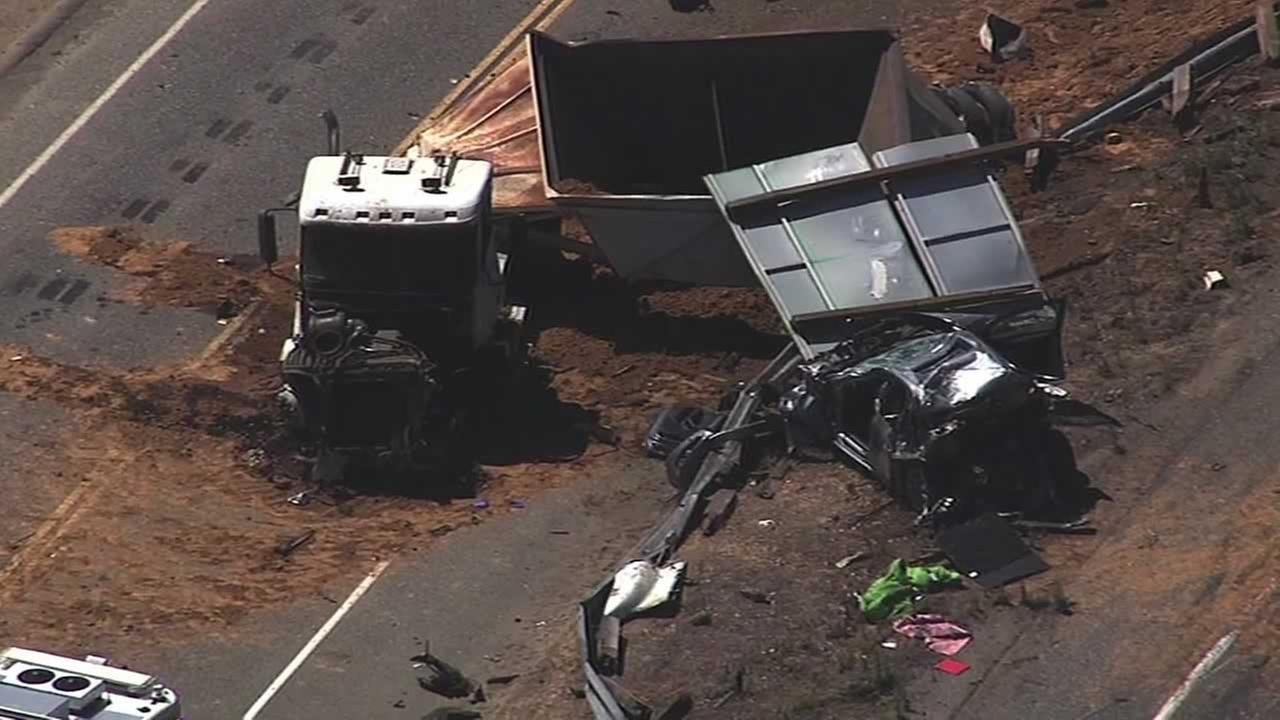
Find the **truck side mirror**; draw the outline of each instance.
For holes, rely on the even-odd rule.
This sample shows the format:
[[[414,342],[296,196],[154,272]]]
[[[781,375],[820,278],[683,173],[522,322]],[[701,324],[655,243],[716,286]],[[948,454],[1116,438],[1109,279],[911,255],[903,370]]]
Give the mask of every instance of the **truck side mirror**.
[[[258,244],[260,257],[267,266],[271,266],[278,260],[279,254],[276,232],[276,222],[271,210],[263,210],[258,213]]]

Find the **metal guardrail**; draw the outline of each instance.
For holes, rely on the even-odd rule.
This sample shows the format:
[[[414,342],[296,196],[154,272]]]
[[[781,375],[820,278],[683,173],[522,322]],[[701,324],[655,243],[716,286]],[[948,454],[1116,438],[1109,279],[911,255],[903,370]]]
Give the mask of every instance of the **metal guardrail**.
[[[795,344],[788,344],[759,375],[743,388],[730,411],[718,436],[725,438],[708,452],[678,505],[620,562],[615,570],[634,560],[646,560],[661,565],[669,561],[688,535],[698,526],[708,497],[726,480],[730,479],[738,470],[743,448],[742,434],[733,432],[748,425],[763,402],[762,394],[766,385],[790,372],[801,359]],[[619,682],[601,671],[598,655],[598,631],[606,601],[612,588],[613,574],[609,578],[597,585],[588,597],[579,603],[578,634],[586,678],[586,697],[596,720],[635,720],[636,716],[624,708],[632,704],[622,699],[626,692]]]
[[[1201,82],[1218,74],[1231,65],[1259,51],[1255,17],[1247,17],[1192,45],[1188,49],[1137,81],[1108,101],[1068,121],[1063,129],[1059,130],[1058,139],[1070,142],[1078,142],[1101,131],[1110,124],[1130,118],[1157,103],[1171,92],[1174,72],[1182,65],[1190,65],[1192,83]],[[1272,8],[1280,8],[1279,3]]]

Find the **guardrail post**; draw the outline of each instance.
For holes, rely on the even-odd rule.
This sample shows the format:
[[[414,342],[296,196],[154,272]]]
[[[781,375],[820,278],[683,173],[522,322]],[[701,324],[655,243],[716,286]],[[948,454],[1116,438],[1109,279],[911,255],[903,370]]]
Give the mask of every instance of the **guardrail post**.
[[[1272,65],[1280,64],[1280,31],[1277,27],[1277,15],[1273,0],[1259,0],[1256,6],[1256,24],[1260,55],[1268,63]]]

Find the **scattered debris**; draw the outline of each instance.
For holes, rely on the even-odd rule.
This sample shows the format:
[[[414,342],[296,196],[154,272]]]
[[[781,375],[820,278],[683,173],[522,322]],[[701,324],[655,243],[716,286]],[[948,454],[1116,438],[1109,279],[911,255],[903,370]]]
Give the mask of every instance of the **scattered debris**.
[[[611,589],[604,607],[604,616],[625,619],[633,615],[653,609],[671,600],[676,594],[685,569],[685,562],[675,562],[659,568],[652,561],[638,560],[626,564],[614,576]]]
[[[937,663],[934,667],[939,670],[950,675],[957,676],[962,674],[970,669],[970,665],[963,661],[953,658],[944,658]]]
[[[278,555],[286,559],[299,549],[314,539],[316,533],[314,529],[310,529],[294,537],[286,539],[279,544],[275,550]]]
[[[938,543],[957,569],[986,589],[994,588],[1047,570],[1049,566],[1029,548],[1007,521],[993,514],[986,514],[962,524],[943,529],[938,536]]]
[[[759,527],[770,528],[776,526],[776,521],[771,519],[763,519],[756,522]]]
[[[1120,133],[1112,131],[1113,132],[1107,132],[1104,137],[1104,142],[1108,145],[1120,145],[1123,141],[1123,137]]]
[[[764,499],[772,499],[776,492],[776,486],[784,480],[796,463],[793,456],[788,455],[771,470],[758,485],[756,492],[757,497]]]
[[[688,693],[681,693],[661,712],[656,715],[656,720],[682,720],[688,716],[692,712],[694,703],[692,695]]]
[[[668,0],[671,8],[677,12],[685,13],[700,12],[713,12],[714,10],[710,0]]]
[[[745,692],[745,684],[746,672],[745,668],[739,667],[734,672],[731,682],[731,686],[727,692],[711,704],[713,708],[718,709],[723,706],[732,698]]]
[[[880,646],[887,649],[898,649],[898,641],[890,639],[889,640],[885,640],[880,643]]]
[[[421,717],[421,720],[480,720],[483,716],[477,711],[470,709],[451,706],[438,708]]]
[[[490,503],[486,500],[482,498],[479,498],[474,500],[471,504],[471,508],[481,510],[490,508]]]
[[[635,365],[634,364],[625,366],[611,374],[611,378],[618,378],[634,369]]]
[[[523,499],[519,498],[513,498],[508,502],[512,508],[519,509],[523,509],[527,507],[527,501]]]
[[[301,507],[309,504],[313,498],[313,490],[308,489],[297,493],[287,498],[287,502],[292,505]]]
[[[893,627],[894,631],[907,637],[925,640],[927,647],[934,652],[949,656],[958,653],[971,641],[973,635],[970,631],[940,615],[932,614],[917,614],[902,618],[894,622]]]
[[[1024,28],[1017,24],[994,14],[988,14],[979,31],[979,42],[981,46],[991,57],[992,61],[998,63],[1015,58],[1025,50],[1027,45],[1027,34]]]
[[[1206,271],[1202,279],[1205,290],[1223,289],[1229,287],[1227,279],[1220,271],[1214,270]]]
[[[425,668],[429,674],[424,677],[419,675],[418,684],[424,689],[447,698],[454,699],[470,696],[475,693],[479,685],[467,677],[455,667],[431,654],[428,643],[422,654],[409,658],[418,667]]]
[[[774,597],[777,593],[766,593],[758,590],[750,589],[740,589],[739,594],[744,598],[758,604],[773,604]]]
[[[506,675],[501,675],[490,677],[485,681],[487,685],[507,685],[520,677],[520,674],[510,674]]]
[[[244,452],[242,458],[245,465],[252,469],[256,469],[264,466],[267,462],[267,455],[266,451],[260,448],[253,448]]]
[[[874,581],[865,592],[857,596],[860,608],[866,620],[873,623],[889,618],[907,614],[911,611],[917,598],[928,592],[933,592],[962,580],[961,575],[941,564],[910,566],[901,559],[894,559],[884,575]]]
[[[863,551],[858,552],[840,559],[833,564],[838,569],[843,569],[855,562],[866,559],[870,557],[870,553]]]

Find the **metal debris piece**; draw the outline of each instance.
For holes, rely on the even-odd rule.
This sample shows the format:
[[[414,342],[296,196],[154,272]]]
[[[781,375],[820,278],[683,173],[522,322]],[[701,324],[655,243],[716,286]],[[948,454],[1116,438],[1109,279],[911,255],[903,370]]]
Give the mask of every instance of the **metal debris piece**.
[[[604,608],[604,615],[624,619],[639,613],[656,608],[672,599],[677,591],[686,566],[685,562],[676,562],[660,567],[648,560],[637,560],[627,564],[615,574],[610,592]]]
[[[611,378],[617,378],[629,372],[635,368],[634,364],[625,366],[611,374]]]
[[[511,674],[507,675],[501,675],[490,677],[485,681],[487,685],[507,685],[520,677],[520,674]]]
[[[860,551],[856,553],[842,558],[834,563],[835,567],[838,569],[843,569],[853,563],[870,557],[870,554],[865,551]]]
[[[1223,289],[1229,287],[1229,283],[1227,279],[1221,272],[1215,270],[1205,271],[1202,281],[1206,290]]]
[[[294,537],[286,539],[276,546],[276,553],[285,559],[290,556],[299,549],[314,539],[316,532],[314,529],[310,529]]]
[[[693,698],[688,692],[681,693],[660,713],[656,716],[656,720],[682,720],[690,715],[693,709]]]
[[[991,57],[993,62],[997,63],[1015,58],[1025,50],[1027,45],[1027,33],[1023,27],[995,14],[988,14],[979,31],[979,42],[981,46]]]
[[[1123,136],[1117,132],[1109,132],[1104,135],[1104,140],[1107,145],[1117,145],[1123,143]]]
[[[756,522],[759,527],[770,528],[776,526],[776,521],[772,519],[763,519]]]
[[[454,699],[471,696],[479,686],[455,667],[431,654],[428,642],[422,654],[410,658],[411,662],[416,663],[427,670],[428,676],[418,676],[418,684],[424,689],[447,698]]]
[[[308,489],[297,493],[287,498],[288,503],[295,506],[306,506],[312,501],[313,490]]]
[[[490,505],[488,501],[482,498],[478,498],[471,503],[471,507],[474,509],[486,509],[490,507]]]

